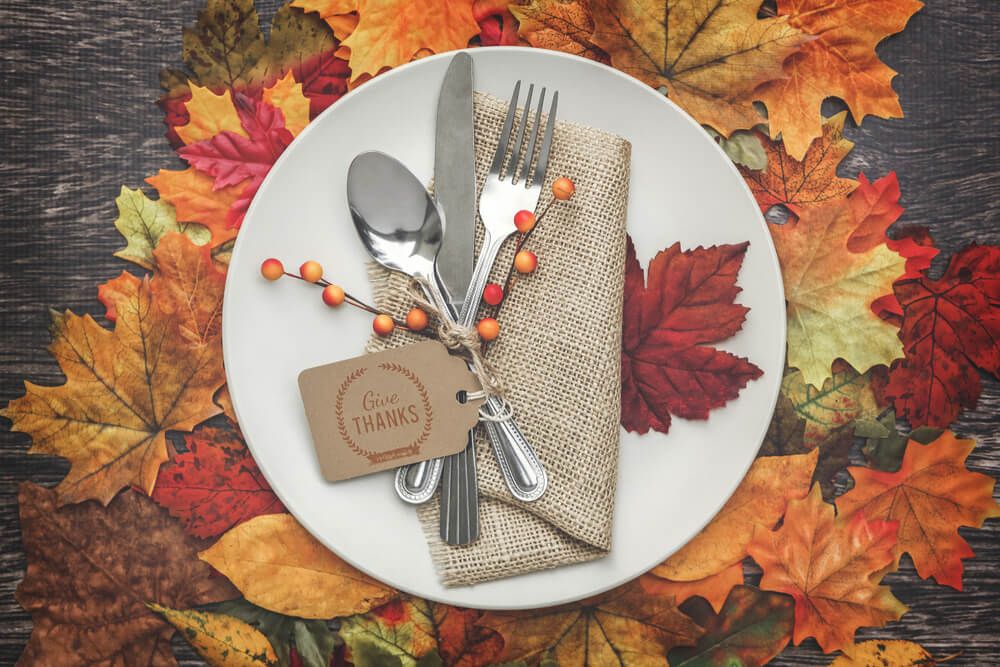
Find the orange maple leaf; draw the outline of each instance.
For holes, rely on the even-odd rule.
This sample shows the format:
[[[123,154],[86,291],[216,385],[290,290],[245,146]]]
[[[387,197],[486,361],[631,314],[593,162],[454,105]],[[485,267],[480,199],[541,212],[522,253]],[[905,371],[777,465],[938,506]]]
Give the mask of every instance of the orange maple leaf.
[[[243,136],[247,136],[242,126],[229,90],[225,90],[221,95],[217,95],[210,90],[190,83],[191,99],[184,103],[189,116],[189,123],[175,127],[175,131],[184,143],[188,145],[211,138],[224,131],[234,132]]]
[[[210,347],[212,353],[221,356],[221,316],[226,273],[213,262],[209,249],[204,246],[196,246],[180,233],[170,233],[162,239],[153,254],[159,271],[152,284],[159,308],[176,320],[180,334],[193,348]]]
[[[735,587],[744,583],[743,567],[742,562],[738,562],[717,573],[695,581],[674,581],[657,576],[654,571],[640,577],[639,582],[650,594],[673,598],[676,603],[680,604],[692,597],[698,596],[707,600],[716,612],[720,612],[731,590]]]
[[[846,197],[859,185],[855,179],[838,177],[837,172],[839,164],[855,145],[843,136],[843,130],[847,111],[832,116],[823,123],[822,136],[814,140],[801,160],[794,159],[787,153],[783,142],[771,140],[764,132],[754,131],[767,154],[767,166],[764,170],[756,171],[737,165],[762,211],[766,213],[773,205],[783,205],[797,216],[804,207],[812,206],[825,201]]]
[[[94,499],[107,504],[121,488],[131,484],[151,493],[161,463],[169,459],[165,434],[170,430],[187,430],[221,411],[211,398],[225,380],[220,355],[213,345],[191,346],[183,335],[181,319],[165,309],[149,278],[116,280],[115,288],[106,294],[114,302],[115,329],[104,329],[88,315],[80,317],[70,312],[53,313],[51,351],[68,380],[62,386],[46,387],[25,382],[26,395],[10,402],[2,414],[13,421],[12,429],[29,434],[34,442],[29,452],[62,456],[71,462],[71,470],[56,489],[62,504]],[[158,291],[170,290],[168,278],[156,277]],[[214,298],[205,291],[188,292],[191,299]],[[174,233],[196,252],[201,252],[187,238]]]
[[[845,100],[857,124],[868,114],[886,118],[902,118],[902,109],[890,83],[896,73],[879,59],[875,48],[883,39],[902,30],[908,21],[923,5],[918,0],[777,0],[778,17],[787,17],[791,25],[815,37],[785,62],[784,69],[789,77],[765,83],[757,92],[757,97],[767,105],[770,136],[776,138],[781,135],[789,155],[800,160],[814,138],[821,135],[821,103],[828,97],[835,96]]]
[[[479,33],[480,28],[472,13],[472,0],[358,0],[359,21],[355,29],[342,43],[350,50],[351,81],[365,74],[374,76],[383,70],[408,62],[424,50],[436,53],[465,48],[471,38]]]
[[[592,59],[610,65],[609,56],[591,40],[595,30],[594,19],[588,3],[577,0],[532,0],[526,4],[510,4],[510,10],[519,22],[519,34],[534,47],[559,51]]]
[[[814,485],[808,497],[790,503],[782,525],[777,531],[759,530],[748,548],[749,553],[764,571],[759,588],[790,594],[795,600],[794,644],[799,644],[807,637],[814,636],[825,653],[851,646],[856,628],[878,626],[901,617],[907,608],[893,596],[888,586],[878,585],[885,574],[896,569],[897,522],[867,519],[864,512],[855,513],[849,519],[835,518],[834,506],[823,501],[819,485]]]
[[[908,441],[900,469],[892,473],[861,467],[847,468],[856,482],[854,487],[836,501],[838,511],[845,516],[860,512],[869,517],[899,522],[899,553],[909,553],[921,578],[933,577],[938,583],[962,590],[963,559],[974,556],[973,551],[957,530],[960,526],[981,527],[986,519],[1000,516],[1000,508],[992,497],[995,481],[989,476],[967,470],[963,463],[976,444],[973,439],[958,439],[948,430],[927,446],[913,440]]]
[[[758,19],[759,0],[672,0],[592,0],[591,7],[596,25],[592,41],[608,53],[614,66],[656,88],[663,88],[668,96],[696,119],[728,137],[734,130],[751,128],[764,120],[752,105],[758,85],[783,77],[782,63],[807,37],[784,17]]]
[[[161,198],[174,206],[178,222],[196,222],[208,228],[212,235],[209,247],[216,247],[236,237],[238,229],[229,226],[227,219],[228,213],[234,202],[240,197],[241,186],[231,186],[215,190],[213,177],[192,167],[181,171],[162,169],[155,175],[146,178],[146,182],[155,187]]]

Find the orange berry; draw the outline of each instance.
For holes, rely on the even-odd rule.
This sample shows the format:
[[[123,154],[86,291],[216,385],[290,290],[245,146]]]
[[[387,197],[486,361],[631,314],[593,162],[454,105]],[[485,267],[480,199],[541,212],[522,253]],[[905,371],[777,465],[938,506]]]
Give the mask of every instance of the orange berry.
[[[480,337],[485,341],[491,341],[497,338],[500,331],[500,327],[498,322],[495,318],[487,317],[482,319],[481,319],[477,325],[477,331]]]
[[[390,335],[393,331],[395,327],[395,323],[391,317],[385,314],[378,314],[373,321],[373,329],[376,334],[384,337]]]
[[[282,263],[278,260],[274,258],[269,258],[264,261],[261,266],[261,273],[264,278],[270,281],[276,281],[284,275],[284,269]]]
[[[521,250],[515,255],[514,262],[514,267],[519,273],[526,274],[531,273],[536,269],[538,261],[535,254],[526,250]]]
[[[532,230],[536,223],[536,217],[533,212],[526,210],[521,210],[516,213],[514,217],[514,222],[515,226],[520,233],[526,233]]]
[[[575,184],[568,178],[562,177],[555,180],[552,185],[553,194],[556,199],[563,200],[567,200],[571,198],[575,191]]]
[[[488,304],[494,306],[498,305],[503,300],[504,296],[503,288],[499,284],[493,283],[489,283],[484,287],[483,294],[483,300]]]
[[[323,274],[323,268],[317,261],[310,260],[303,263],[300,267],[300,276],[306,281],[315,283],[321,279]]]
[[[428,317],[425,311],[417,307],[413,307],[407,314],[406,319],[406,327],[413,331],[421,331],[427,327],[428,323]]]
[[[323,301],[329,306],[334,307],[341,305],[345,299],[345,292],[339,285],[330,284],[323,289],[322,294]]]

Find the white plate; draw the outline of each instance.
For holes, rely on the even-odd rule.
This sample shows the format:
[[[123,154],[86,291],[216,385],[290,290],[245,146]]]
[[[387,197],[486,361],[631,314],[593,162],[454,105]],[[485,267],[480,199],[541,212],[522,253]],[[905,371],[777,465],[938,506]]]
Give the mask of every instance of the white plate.
[[[737,301],[752,308],[741,333],[718,347],[749,358],[765,372],[725,408],[713,411],[708,421],[674,419],[669,434],[622,434],[612,553],[597,561],[468,587],[446,588],[439,583],[413,508],[395,498],[390,471],[331,485],[321,479],[296,383],[302,369],[362,354],[371,318],[355,309],[330,310],[321,302],[319,290],[289,279],[269,284],[258,275],[261,260],[274,256],[293,269],[308,258],[321,262],[329,278],[365,300],[371,299],[364,268],[367,258],[348,216],[344,181],[350,161],[359,152],[376,148],[396,156],[426,182],[432,176],[434,115],[440,84],[451,55],[429,57],[382,75],[341,99],[314,121],[282,155],[254,199],[233,254],[226,285],[223,326],[224,354],[230,390],[242,430],[262,471],[288,509],[317,538],[351,564],[394,587],[430,599],[473,608],[531,608],[570,601],[601,592],[641,574],[681,547],[708,522],[738,485],[762,441],[775,404],[782,372],[785,341],[784,300],[778,262],[761,214],[736,169],[698,124],[658,93],[634,79],[592,61],[543,50],[507,47],[472,49],[476,88],[506,99],[518,77],[560,90],[559,117],[620,134],[633,142],[628,227],[643,267],[657,251],[679,240],[683,247],[751,241],[739,278],[743,290]]]

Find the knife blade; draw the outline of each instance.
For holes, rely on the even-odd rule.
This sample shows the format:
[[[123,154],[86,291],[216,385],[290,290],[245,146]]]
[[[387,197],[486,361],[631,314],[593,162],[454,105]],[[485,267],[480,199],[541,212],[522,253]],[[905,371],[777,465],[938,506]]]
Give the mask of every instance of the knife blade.
[[[438,102],[436,122],[434,173],[434,195],[445,215],[445,234],[436,264],[439,279],[456,313],[462,313],[466,294],[473,272],[476,215],[475,206],[476,185],[473,116],[473,86],[472,57],[461,51],[452,58],[442,84]]]

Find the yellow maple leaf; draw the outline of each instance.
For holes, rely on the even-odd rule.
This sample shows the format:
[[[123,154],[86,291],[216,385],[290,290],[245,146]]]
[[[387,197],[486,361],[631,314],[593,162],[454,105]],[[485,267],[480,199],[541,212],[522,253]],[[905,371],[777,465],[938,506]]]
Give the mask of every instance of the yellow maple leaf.
[[[919,645],[910,641],[898,640],[875,639],[858,643],[833,660],[828,667],[867,667],[878,666],[901,667],[933,667],[944,662],[935,661],[932,655]]]
[[[155,175],[146,178],[145,181],[157,189],[161,199],[173,205],[177,222],[196,222],[208,228],[211,233],[210,247],[216,247],[236,237],[238,229],[230,227],[227,220],[227,214],[233,204],[240,196],[242,186],[238,185],[215,190],[213,177],[192,167],[181,171],[162,169]]]
[[[263,91],[263,100],[274,107],[281,110],[285,119],[285,127],[296,137],[308,124],[310,120],[310,101],[303,93],[302,85],[296,82],[290,69],[282,78]]]
[[[51,352],[68,380],[61,386],[47,387],[25,382],[26,395],[10,402],[2,414],[13,421],[12,429],[29,434],[33,442],[29,452],[57,455],[69,460],[72,468],[57,488],[61,504],[93,499],[107,504],[122,487],[135,484],[149,494],[153,489],[160,464],[169,459],[165,434],[170,430],[187,430],[221,411],[211,398],[225,380],[221,359],[211,346],[192,348],[182,336],[177,319],[159,306],[149,279],[130,278],[119,282],[113,293],[116,322],[113,330],[104,329],[88,315],[80,317],[70,312],[53,313]],[[173,233],[196,249],[186,237]]]
[[[436,53],[465,48],[472,37],[481,31],[472,13],[472,0],[358,0],[359,21],[356,28],[342,44],[350,49],[350,63],[352,81],[364,74],[375,75],[386,68],[391,68],[410,61],[423,49]]]
[[[846,101],[857,124],[868,114],[886,118],[902,118],[902,109],[890,83],[896,73],[878,58],[875,48],[885,38],[902,30],[911,16],[923,6],[918,0],[777,0],[778,16],[787,17],[791,25],[815,37],[784,63],[787,78],[770,81],[758,91],[759,99],[767,105],[769,130],[773,139],[782,136],[787,151],[793,158],[801,159],[814,138],[820,136],[822,119],[820,111],[823,100],[834,95]]]
[[[756,526],[771,528],[783,514],[788,501],[804,497],[809,489],[818,458],[818,449],[806,454],[787,456],[763,457],[756,459],[742,482],[714,519],[695,537],[671,557],[650,571],[655,576],[678,582],[699,580],[716,575],[743,559]]]
[[[753,105],[755,88],[766,82],[783,76],[782,63],[808,37],[791,25],[786,17],[758,19],[759,0],[593,0],[591,7],[596,25],[592,41],[608,53],[614,66],[656,88],[664,88],[668,96],[701,123],[709,125],[728,137],[734,130],[751,128],[763,120]]]
[[[802,210],[798,222],[769,226],[780,261],[786,295],[788,324],[788,365],[801,370],[804,382],[820,388],[832,374],[833,361],[840,357],[861,373],[878,364],[887,364],[902,355],[902,344],[897,335],[898,329],[875,315],[870,308],[873,301],[892,292],[892,283],[905,272],[905,259],[882,244],[863,252],[855,253],[847,250],[847,240],[858,227],[848,199],[836,199]]]
[[[305,618],[324,619],[362,613],[395,597],[395,591],[352,567],[322,545],[289,514],[275,514],[256,517],[229,530],[212,546],[199,554],[200,558],[224,574],[252,603],[278,613]]]
[[[258,630],[242,620],[223,614],[192,609],[178,610],[153,603],[147,603],[150,609],[160,614],[179,631],[181,636],[213,667],[249,667],[277,664],[277,657],[267,637]]]
[[[225,90],[223,94],[217,95],[207,88],[191,83],[190,87],[192,98],[184,104],[190,119],[188,123],[174,129],[185,144],[190,144],[209,139],[224,131],[230,131],[245,137],[248,136],[243,128],[229,90]]]

